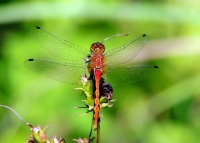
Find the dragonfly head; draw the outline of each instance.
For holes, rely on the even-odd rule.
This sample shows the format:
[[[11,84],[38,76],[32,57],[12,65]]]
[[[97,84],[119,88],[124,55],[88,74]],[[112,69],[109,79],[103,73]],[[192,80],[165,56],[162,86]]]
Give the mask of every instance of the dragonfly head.
[[[92,53],[97,51],[98,52],[102,52],[102,54],[105,50],[105,46],[101,43],[98,42],[94,43],[93,43],[90,48],[90,50]]]

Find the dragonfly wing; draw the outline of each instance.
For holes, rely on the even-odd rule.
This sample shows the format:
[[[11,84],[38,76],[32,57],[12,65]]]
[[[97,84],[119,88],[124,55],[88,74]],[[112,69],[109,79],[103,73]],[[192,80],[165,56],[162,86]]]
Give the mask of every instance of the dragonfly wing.
[[[120,86],[128,84],[145,79],[145,78],[150,77],[158,73],[159,72],[159,68],[157,66],[141,65],[137,65],[135,66],[123,66],[111,67],[107,69],[107,73],[108,72],[105,78],[106,79],[105,81],[109,83],[113,86]]]
[[[128,62],[132,60],[141,50],[146,44],[147,42],[147,38],[146,34],[143,34],[143,35],[130,42],[125,44],[121,46],[116,48],[109,51],[105,54],[106,58],[106,65],[110,66],[123,64]]]
[[[80,46],[65,40],[53,34],[42,28],[38,26],[31,28],[30,33],[31,31],[31,34],[34,38],[42,47],[48,51],[53,55],[62,59],[69,61],[77,62],[82,61],[81,58],[85,58],[89,52],[89,51],[84,48]]]
[[[79,64],[75,64],[65,63],[49,60],[37,59],[29,59],[24,62],[25,67],[26,67],[36,72],[53,79],[64,83],[74,84],[78,84],[80,80],[80,78],[83,74],[84,70],[84,65]]]

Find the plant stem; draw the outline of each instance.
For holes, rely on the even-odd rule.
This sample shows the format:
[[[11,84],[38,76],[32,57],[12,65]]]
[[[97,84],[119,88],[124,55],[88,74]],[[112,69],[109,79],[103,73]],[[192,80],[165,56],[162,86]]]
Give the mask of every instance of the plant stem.
[[[98,125],[97,128],[97,138],[96,143],[100,143],[100,125]]]

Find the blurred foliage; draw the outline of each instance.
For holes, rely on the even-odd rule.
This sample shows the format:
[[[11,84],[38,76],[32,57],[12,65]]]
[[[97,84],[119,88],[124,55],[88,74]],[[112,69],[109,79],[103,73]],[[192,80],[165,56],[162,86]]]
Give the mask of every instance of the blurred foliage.
[[[76,114],[84,113],[85,109],[72,109],[73,106],[83,106],[80,100],[84,99],[79,91],[73,90],[80,85],[66,85],[37,74],[27,69],[23,66],[23,62],[29,58],[39,58],[59,60],[51,55],[37,44],[29,34],[29,29],[36,25],[40,26],[67,40],[78,44],[89,49],[90,44],[97,41],[101,41],[106,37],[118,33],[131,33],[126,37],[119,37],[111,39],[105,42],[106,49],[111,49],[119,45],[129,41],[144,33],[148,34],[149,40],[147,45],[134,60],[133,62],[143,64],[157,65],[161,68],[159,74],[151,78],[127,86],[114,88],[114,98],[117,99],[112,108],[102,110],[103,116],[101,124],[101,141],[113,143],[115,142],[126,143],[195,143],[200,142],[200,91],[199,87],[200,75],[199,57],[200,51],[200,32],[200,21],[199,17],[200,13],[200,1],[196,0],[187,1],[179,0],[166,0],[162,1],[154,0],[147,0],[143,1],[139,0],[101,0],[91,1],[86,0],[44,1],[17,1],[12,0],[8,1],[1,1],[0,10],[0,100],[0,104],[8,105],[17,111],[25,120],[34,125],[40,124],[43,126],[50,124],[51,130],[47,131],[48,136],[52,137],[57,134],[68,142],[72,142],[72,138],[87,137],[91,126],[92,114],[88,114],[82,117],[77,117]],[[1,142],[8,143],[18,143],[25,142],[28,137],[30,130],[8,110],[2,108],[0,111],[0,134]]]

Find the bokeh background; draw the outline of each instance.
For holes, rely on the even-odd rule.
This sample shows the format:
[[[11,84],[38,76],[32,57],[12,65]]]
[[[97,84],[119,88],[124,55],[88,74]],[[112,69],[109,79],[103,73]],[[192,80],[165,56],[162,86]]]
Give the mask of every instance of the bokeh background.
[[[69,85],[58,82],[33,72],[23,66],[23,62],[29,58],[36,58],[51,59],[61,61],[39,46],[30,35],[29,31],[31,27],[38,25],[67,40],[87,48],[94,42],[101,41],[106,37],[118,33],[131,33],[126,37],[117,37],[109,40],[104,43],[107,49],[111,49],[122,44],[132,40],[142,34],[146,33],[149,37],[149,41],[147,45],[133,61],[133,64],[143,64],[156,65],[160,67],[160,72],[155,76],[136,83],[114,89],[114,98],[117,99],[112,108],[102,110],[103,118],[101,124],[101,142],[106,143],[193,143],[200,142],[200,67],[199,63],[200,49],[200,0],[194,0],[187,1],[181,0],[88,0],[67,0],[63,1],[57,0],[42,1],[30,0],[1,0],[0,4],[0,104],[8,105],[14,109],[28,122],[36,126],[39,124],[43,127],[47,125],[50,125],[46,132],[50,140],[56,133],[60,137],[65,138],[66,142],[73,142],[72,138],[87,137],[90,132],[92,113],[77,118],[76,114],[84,113],[86,109],[73,109],[72,106],[81,106],[83,97],[80,91],[75,91],[74,87],[79,87],[82,85]],[[25,142],[31,130],[23,123],[10,111],[4,108],[0,108],[0,142],[7,143],[20,143]]]

